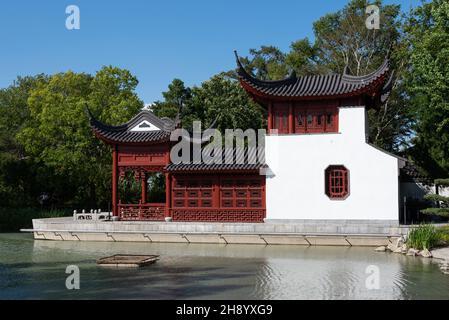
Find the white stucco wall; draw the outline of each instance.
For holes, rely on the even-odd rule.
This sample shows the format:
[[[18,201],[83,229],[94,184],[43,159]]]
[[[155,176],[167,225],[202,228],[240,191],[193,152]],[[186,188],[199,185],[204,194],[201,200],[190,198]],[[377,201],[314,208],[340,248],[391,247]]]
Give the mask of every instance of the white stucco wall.
[[[397,158],[375,148],[365,142],[365,107],[339,108],[339,133],[331,134],[284,135],[275,136],[271,135],[266,138],[266,160],[273,175],[267,175],[266,195],[267,205],[267,219],[333,219],[340,220],[344,219],[365,220],[398,220],[399,203],[398,186],[399,162]],[[325,169],[330,165],[344,165],[349,171],[349,196],[343,200],[330,200],[325,193]]]

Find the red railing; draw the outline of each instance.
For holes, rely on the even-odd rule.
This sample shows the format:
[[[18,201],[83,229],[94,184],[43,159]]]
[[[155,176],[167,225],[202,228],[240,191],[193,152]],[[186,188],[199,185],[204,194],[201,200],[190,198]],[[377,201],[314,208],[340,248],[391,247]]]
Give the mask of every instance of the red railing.
[[[164,221],[165,203],[150,203],[148,204],[118,204],[118,212],[120,220],[127,221]]]
[[[193,221],[206,222],[237,222],[258,223],[262,223],[266,215],[266,209],[236,208],[198,208],[177,208],[169,210],[173,221],[184,221],[189,222]]]

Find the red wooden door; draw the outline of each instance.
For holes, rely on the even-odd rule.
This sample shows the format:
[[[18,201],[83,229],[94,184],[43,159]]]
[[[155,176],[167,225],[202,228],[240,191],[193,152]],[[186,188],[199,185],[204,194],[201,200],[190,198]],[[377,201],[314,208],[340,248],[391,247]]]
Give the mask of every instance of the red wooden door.
[[[289,124],[288,126],[289,118],[289,107],[285,105],[275,105],[274,110],[274,124],[273,129],[277,129],[279,134],[285,134],[289,132]]]

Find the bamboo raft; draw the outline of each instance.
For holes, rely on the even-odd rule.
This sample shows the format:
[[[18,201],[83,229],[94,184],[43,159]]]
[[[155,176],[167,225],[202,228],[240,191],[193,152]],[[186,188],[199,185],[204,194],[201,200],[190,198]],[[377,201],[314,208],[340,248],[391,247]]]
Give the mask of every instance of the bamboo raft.
[[[159,255],[128,255],[118,254],[112,256],[101,258],[97,260],[97,264],[101,266],[112,267],[129,267],[133,268],[138,267],[143,267],[154,263],[159,259]]]

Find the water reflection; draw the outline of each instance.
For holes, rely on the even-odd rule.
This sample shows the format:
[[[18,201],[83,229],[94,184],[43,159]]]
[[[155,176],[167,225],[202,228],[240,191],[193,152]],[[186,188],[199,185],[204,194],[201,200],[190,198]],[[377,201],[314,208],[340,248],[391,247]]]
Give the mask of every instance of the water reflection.
[[[257,276],[255,295],[268,299],[380,299],[384,298],[393,299],[404,299],[401,288],[403,284],[395,279],[403,279],[403,270],[400,263],[392,263],[383,259],[377,259],[373,261],[369,260],[370,253],[365,254],[367,249],[359,250],[340,248],[310,248],[306,255],[297,259],[267,259],[265,264]],[[368,276],[366,270],[369,265],[376,265],[380,272],[380,290],[369,290],[365,283]]]
[[[26,298],[97,299],[101,298],[148,299],[408,299],[449,299],[449,278],[441,273],[436,265],[427,260],[391,254],[376,253],[370,248],[271,246],[160,244],[99,242],[95,243],[75,242],[34,241],[29,235],[3,234],[0,238],[0,298]],[[95,260],[100,257],[117,253],[140,254],[160,254],[162,259],[156,264],[143,269],[106,269],[96,266]],[[65,267],[70,264],[79,265],[81,272],[81,290],[71,291],[65,289]],[[380,273],[380,290],[367,290],[365,283],[368,276],[365,269],[370,265],[378,266]]]

